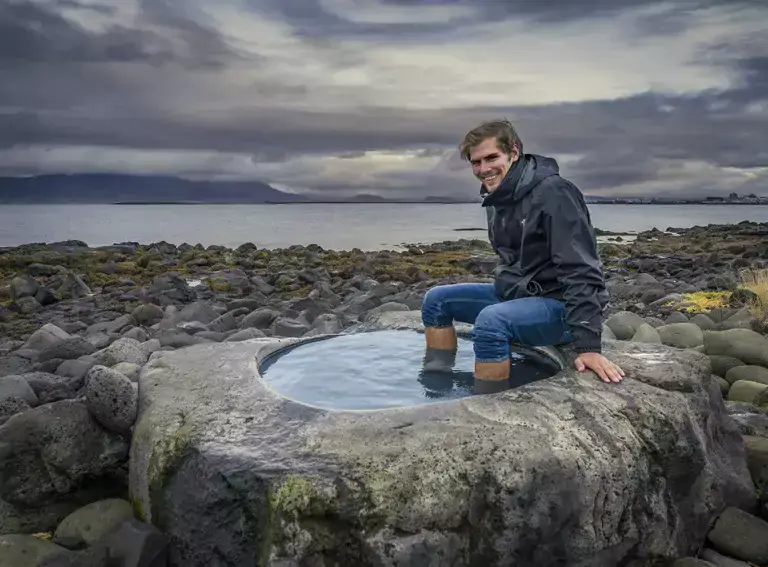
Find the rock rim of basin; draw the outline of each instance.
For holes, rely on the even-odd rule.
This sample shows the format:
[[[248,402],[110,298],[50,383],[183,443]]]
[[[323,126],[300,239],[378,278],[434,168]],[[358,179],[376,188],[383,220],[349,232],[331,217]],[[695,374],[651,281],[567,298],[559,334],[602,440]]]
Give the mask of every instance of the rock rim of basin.
[[[264,338],[235,343],[209,343],[154,353],[140,375],[139,412],[131,447],[130,492],[138,515],[171,536],[170,565],[194,567],[215,564],[236,566],[451,564],[507,565],[512,559],[542,566],[609,566],[684,556],[698,549],[716,515],[729,505],[751,511],[757,506],[741,434],[727,412],[705,354],[663,346],[604,340],[604,351],[624,368],[628,376],[620,385],[603,383],[589,373],[581,374],[569,367],[574,354],[559,348],[565,368],[552,377],[495,395],[464,397],[415,406],[369,410],[325,410],[289,400],[270,389],[258,375],[259,361],[279,350],[307,340]],[[354,330],[420,329],[419,312],[383,312]]]

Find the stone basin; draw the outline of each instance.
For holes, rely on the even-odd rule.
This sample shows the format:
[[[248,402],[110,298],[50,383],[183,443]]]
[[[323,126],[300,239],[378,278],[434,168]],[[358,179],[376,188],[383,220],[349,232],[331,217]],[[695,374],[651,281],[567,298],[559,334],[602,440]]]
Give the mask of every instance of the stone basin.
[[[322,409],[289,400],[268,387],[259,375],[260,360],[303,339],[265,339],[231,343],[210,343],[154,354],[140,375],[139,412],[131,449],[130,488],[137,514],[170,536],[172,567],[341,566],[473,566],[608,567],[659,564],[697,551],[713,518],[728,505],[754,512],[756,503],[741,435],[726,411],[717,383],[712,380],[707,356],[697,352],[658,345],[604,340],[604,352],[624,368],[628,377],[620,384],[604,384],[591,373],[580,374],[571,368],[573,355],[560,350],[564,369],[549,378],[493,395],[469,396],[416,406],[360,411]],[[420,330],[419,312],[381,313],[354,332],[393,329]]]
[[[329,410],[376,410],[444,401],[474,394],[474,355],[472,341],[462,334],[458,341],[458,350],[452,371],[425,371],[423,367],[425,336],[410,329],[386,329],[310,338],[281,348],[265,356],[257,356],[258,373],[266,386],[285,398],[307,405]],[[527,348],[520,345],[510,345],[511,368],[509,386],[514,387],[549,377],[563,369],[563,356],[554,348]]]

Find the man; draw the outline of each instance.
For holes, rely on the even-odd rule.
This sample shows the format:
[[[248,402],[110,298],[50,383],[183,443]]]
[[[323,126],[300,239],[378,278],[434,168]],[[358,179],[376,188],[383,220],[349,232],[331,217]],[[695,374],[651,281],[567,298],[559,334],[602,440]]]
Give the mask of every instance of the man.
[[[589,212],[579,188],[559,175],[557,161],[548,157],[523,153],[523,144],[513,126],[506,120],[486,122],[467,133],[460,146],[461,156],[472,164],[473,173],[482,182],[481,193],[487,214],[489,240],[501,260],[494,273],[494,283],[471,283],[435,286],[426,293],[422,308],[422,318],[426,334],[425,370],[451,368],[455,360],[458,339],[452,322],[457,321],[473,324],[472,335],[475,357],[474,379],[476,393],[490,393],[507,389],[510,372],[509,342],[532,346],[554,345],[572,342],[578,355],[574,364],[578,371],[593,370],[604,382],[620,382],[624,371],[601,354],[602,312],[607,302],[607,293]]]

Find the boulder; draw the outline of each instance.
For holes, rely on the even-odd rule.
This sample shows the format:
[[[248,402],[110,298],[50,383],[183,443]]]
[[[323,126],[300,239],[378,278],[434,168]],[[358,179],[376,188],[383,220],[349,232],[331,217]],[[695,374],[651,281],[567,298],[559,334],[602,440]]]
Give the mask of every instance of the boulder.
[[[768,339],[754,331],[746,329],[732,329],[723,331],[703,331],[706,354],[713,355],[722,355],[737,358],[747,364],[768,367]]]
[[[114,529],[123,521],[133,517],[133,510],[131,504],[125,500],[119,499],[107,499],[95,502],[81,508],[66,517],[57,528],[53,537],[53,542],[70,549],[77,549],[81,547],[92,545]]]
[[[713,528],[706,537],[716,550],[735,558],[761,565],[768,563],[768,522],[737,508],[729,507],[719,516]]]
[[[730,384],[732,384],[740,380],[744,380],[768,385],[768,368],[754,365],[743,365],[741,366],[733,367],[726,373],[725,378]]]
[[[668,323],[655,329],[660,337],[663,344],[685,349],[697,347],[704,344],[703,330],[693,323],[687,322],[678,322],[676,323]]]
[[[656,329],[647,323],[642,323],[638,328],[631,340],[637,342],[659,344],[662,342],[659,334]]]
[[[46,559],[53,556],[59,555],[64,551],[60,547],[49,541],[31,535],[15,534],[6,535],[0,536],[0,567],[41,567]]]
[[[621,311],[612,315],[605,321],[605,325],[611,329],[617,339],[622,340],[630,340],[637,331],[645,322],[642,317],[632,312],[626,311]]]
[[[718,514],[728,506],[752,510],[758,508],[741,435],[727,411],[705,355],[658,345],[604,340],[604,353],[622,366],[628,376],[619,384],[605,384],[592,373],[572,370],[573,353],[565,352],[567,368],[552,377],[510,391],[379,411],[327,411],[286,400],[266,385],[258,376],[258,364],[271,352],[307,340],[264,338],[240,342],[199,344],[181,351],[156,353],[140,373],[139,415],[134,431],[130,463],[130,493],[140,517],[170,536],[169,566],[195,567],[222,564],[252,567],[259,565],[425,565],[429,564],[498,566],[515,564],[548,567],[640,565],[694,555]],[[365,322],[365,329],[421,329],[419,312],[389,312]]]
[[[121,475],[120,470],[128,455],[128,441],[122,437],[106,431],[90,416],[84,403],[77,401],[65,400],[39,406],[12,417],[0,428],[0,498],[13,505],[30,507],[43,506],[65,498],[83,488],[96,489],[102,481],[106,485]]]

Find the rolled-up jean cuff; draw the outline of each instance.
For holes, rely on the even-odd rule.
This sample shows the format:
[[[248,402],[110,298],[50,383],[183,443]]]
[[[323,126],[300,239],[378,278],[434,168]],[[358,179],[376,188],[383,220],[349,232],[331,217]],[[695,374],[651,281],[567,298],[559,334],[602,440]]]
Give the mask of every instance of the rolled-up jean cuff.
[[[475,356],[475,361],[479,363],[493,363],[504,362],[508,360],[510,356],[496,357],[482,357],[482,358]]]

